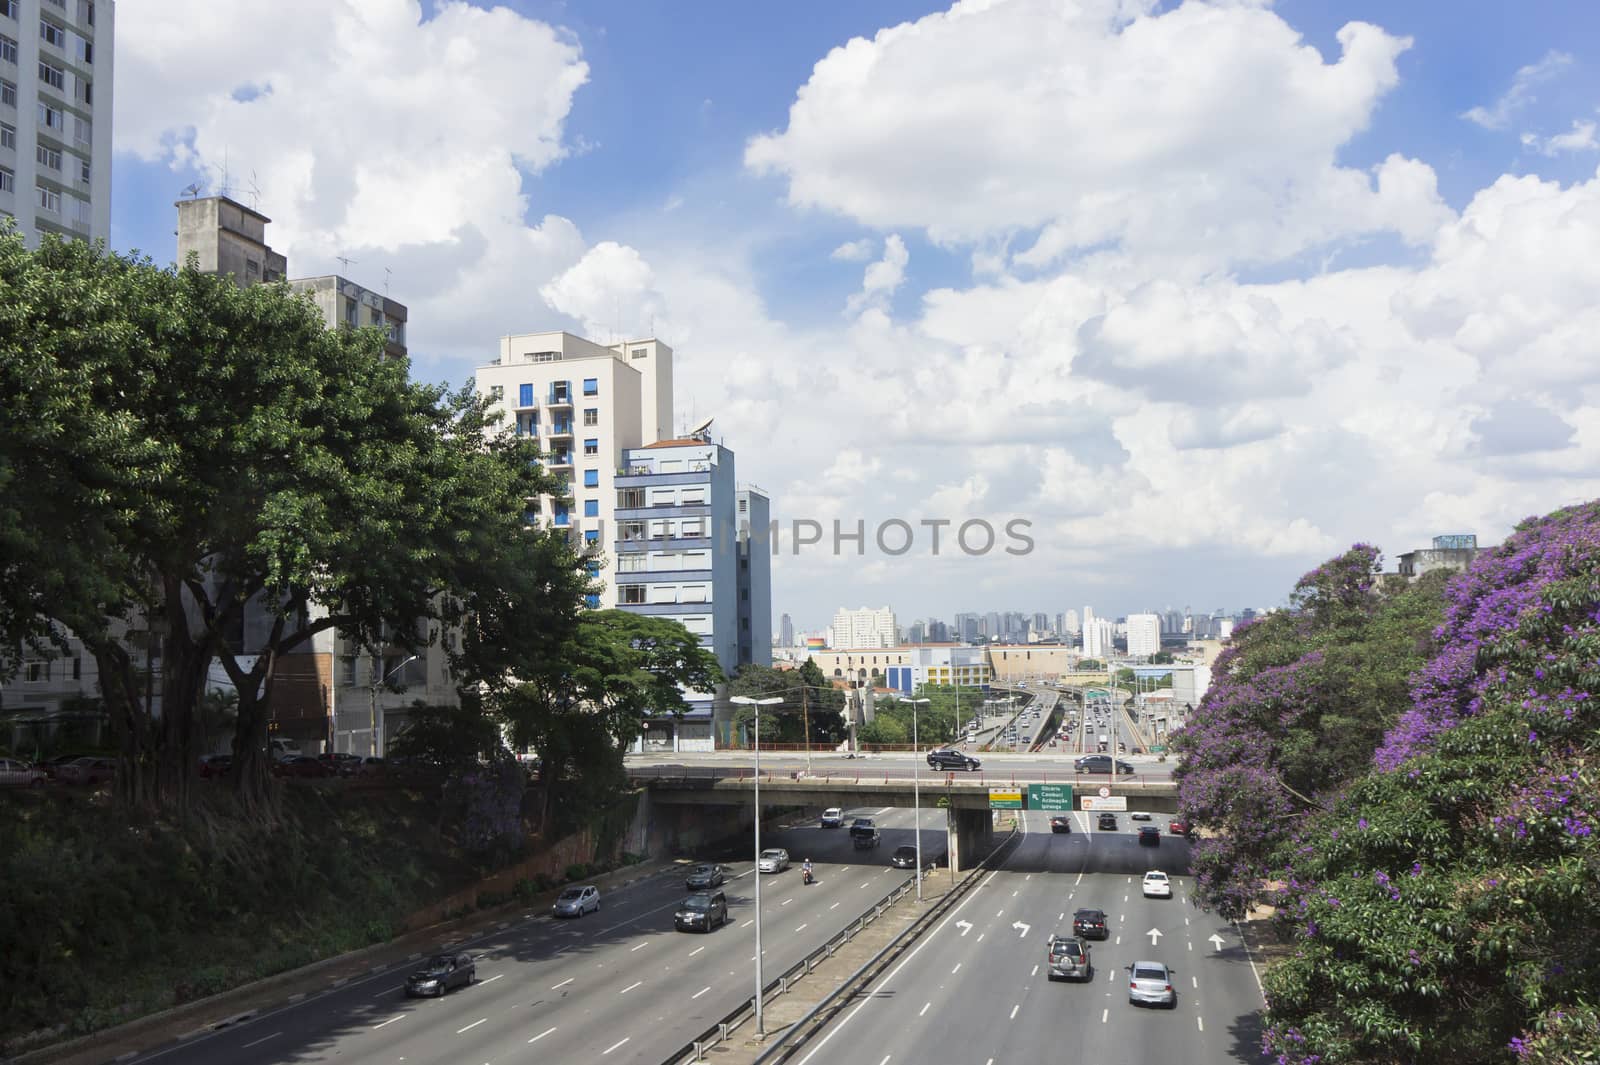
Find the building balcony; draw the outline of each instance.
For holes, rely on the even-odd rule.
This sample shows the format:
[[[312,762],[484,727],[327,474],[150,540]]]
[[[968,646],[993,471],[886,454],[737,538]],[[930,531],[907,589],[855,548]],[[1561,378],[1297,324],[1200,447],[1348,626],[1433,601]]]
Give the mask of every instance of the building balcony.
[[[706,504],[663,504],[654,506],[625,508],[617,507],[614,516],[616,521],[660,519],[668,517],[679,518],[710,517],[711,507]]]
[[[574,434],[574,428],[570,421],[556,422],[550,425],[549,430],[549,436],[553,438],[562,437],[571,438]]]
[[[685,472],[661,473],[652,473],[648,467],[617,467],[615,482],[617,487],[644,487],[648,486],[661,487],[676,485],[705,485],[711,482],[711,472],[709,468]]]
[[[712,537],[655,537],[642,536],[616,540],[614,546],[617,553],[636,553],[648,551],[711,549],[713,545]]]
[[[709,569],[693,569],[687,570],[648,571],[616,572],[612,574],[613,581],[619,586],[634,584],[645,584],[667,582],[709,582],[713,580],[713,571]]]
[[[573,465],[573,455],[569,452],[556,452],[549,455],[546,461],[546,465],[552,469],[563,469],[570,470]]]
[[[573,406],[573,398],[569,389],[565,391],[553,391],[547,394],[546,405],[553,408],[565,407],[569,408]]]

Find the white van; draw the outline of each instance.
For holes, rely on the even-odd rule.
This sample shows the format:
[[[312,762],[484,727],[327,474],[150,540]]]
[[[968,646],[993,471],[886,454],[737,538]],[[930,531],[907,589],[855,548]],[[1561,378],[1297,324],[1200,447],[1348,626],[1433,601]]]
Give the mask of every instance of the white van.
[[[299,745],[291,741],[275,737],[270,740],[269,748],[274,761],[282,760],[286,758],[298,756],[302,753]]]

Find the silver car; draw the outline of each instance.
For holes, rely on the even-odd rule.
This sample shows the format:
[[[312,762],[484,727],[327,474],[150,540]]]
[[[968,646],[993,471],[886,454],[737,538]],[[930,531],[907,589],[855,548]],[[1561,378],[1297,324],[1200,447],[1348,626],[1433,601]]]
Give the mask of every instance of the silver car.
[[[780,873],[790,866],[790,856],[785,849],[764,849],[760,854],[758,860],[758,872],[763,873]]]
[[[588,912],[597,912],[600,906],[600,894],[595,886],[576,886],[565,889],[557,899],[553,907],[554,915],[560,917],[579,917]]]
[[[1176,1005],[1176,995],[1172,982],[1171,971],[1164,963],[1143,960],[1134,962],[1131,968],[1129,990],[1129,1003],[1137,1005],[1163,1005],[1173,1009]]]

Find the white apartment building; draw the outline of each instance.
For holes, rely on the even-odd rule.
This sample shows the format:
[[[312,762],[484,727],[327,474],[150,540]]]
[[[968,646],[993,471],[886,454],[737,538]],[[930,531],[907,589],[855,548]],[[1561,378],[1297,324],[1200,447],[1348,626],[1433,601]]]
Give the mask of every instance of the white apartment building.
[[[1126,623],[1127,652],[1132,658],[1147,658],[1160,651],[1160,617],[1155,614],[1134,614],[1128,616]]]
[[[1109,620],[1096,617],[1091,607],[1085,606],[1081,631],[1083,653],[1086,658],[1102,660],[1114,649],[1115,623]]]
[[[663,439],[669,433],[673,398],[672,349],[654,338],[606,346],[560,331],[505,336],[501,341],[499,358],[476,371],[476,388],[504,413],[503,430],[536,440],[552,472],[564,479],[565,491],[529,502],[527,518],[565,530],[574,546],[591,546],[603,553],[595,575],[603,590],[591,599],[591,606],[619,606],[613,560],[609,552],[617,526],[618,473],[626,451]]]
[[[864,607],[856,610],[841,608],[836,612],[831,629],[830,646],[839,649],[859,649],[888,648],[898,646],[897,625],[895,615],[891,608],[887,607],[877,609]]]
[[[0,0],[0,217],[13,217],[29,246],[36,246],[43,233],[90,240],[109,238],[112,148],[114,0]]]

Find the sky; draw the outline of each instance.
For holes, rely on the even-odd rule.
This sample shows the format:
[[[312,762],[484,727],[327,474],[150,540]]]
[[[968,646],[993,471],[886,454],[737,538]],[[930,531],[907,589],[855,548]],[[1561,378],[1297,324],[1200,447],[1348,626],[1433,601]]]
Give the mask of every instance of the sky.
[[[295,277],[338,272],[407,304],[413,377],[463,386],[506,334],[563,328],[602,342],[655,334],[674,348],[677,429],[709,417],[745,480],[769,491],[779,526],[772,604],[801,630],[822,628],[839,606],[892,605],[902,622],[959,612],[1243,608],[1281,604],[1298,576],[1358,541],[1378,544],[1388,561],[1447,532],[1497,544],[1518,521],[1600,493],[1600,5],[1565,1],[963,0],[825,0],[783,5],[713,0],[508,0],[281,0],[272,4],[120,0],[116,12],[112,247],[171,262],[176,201],[191,182],[258,207]]]

